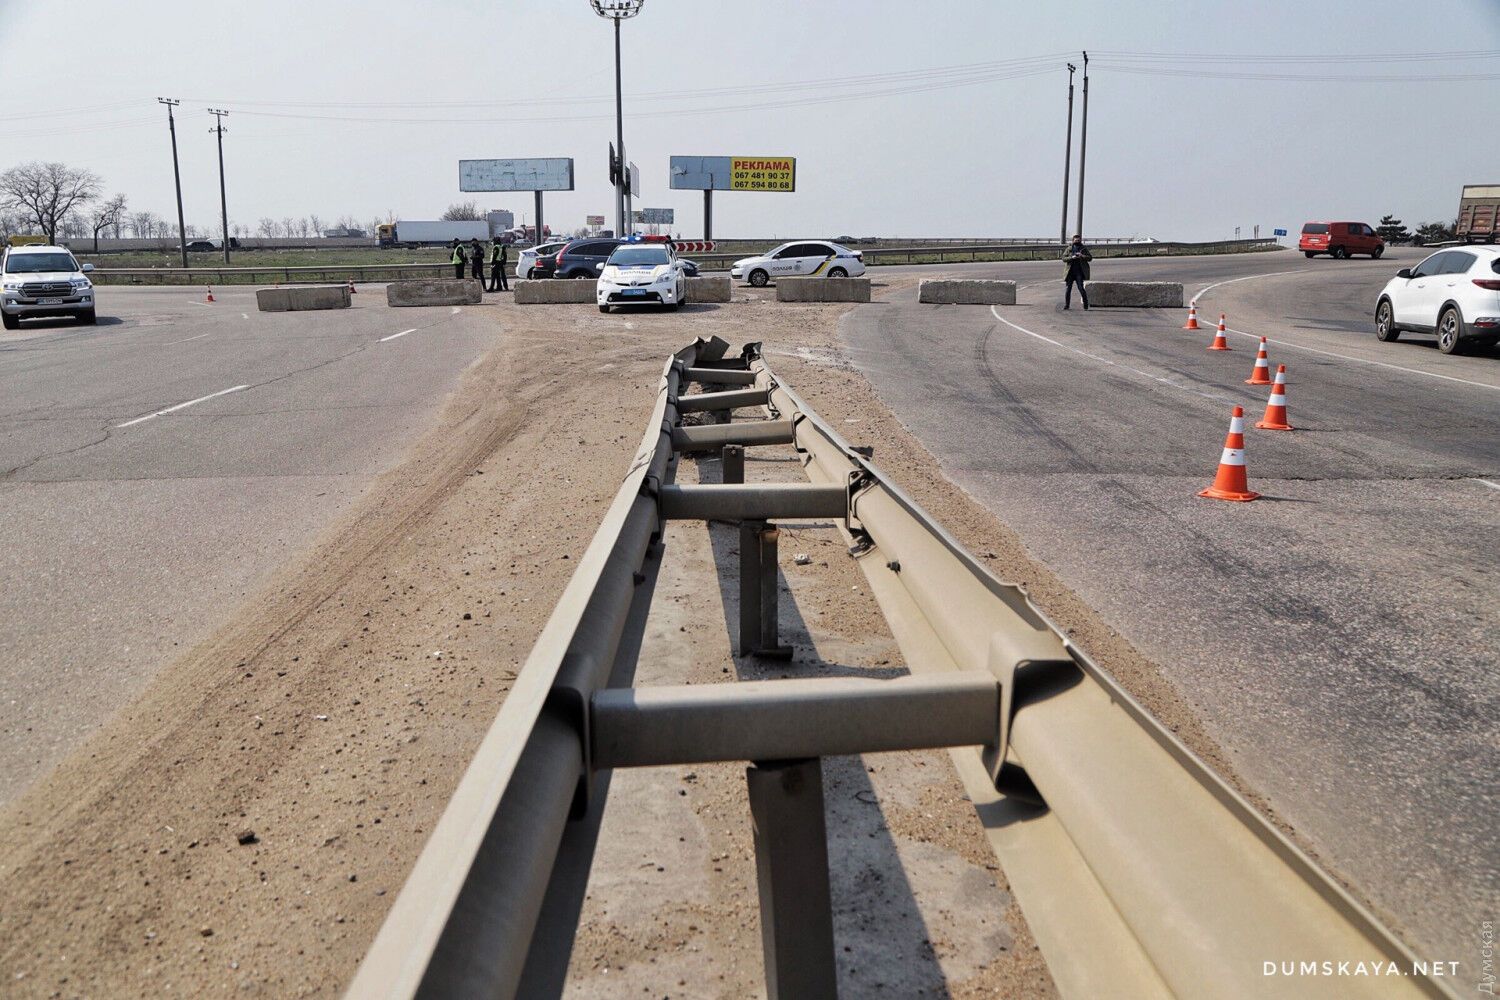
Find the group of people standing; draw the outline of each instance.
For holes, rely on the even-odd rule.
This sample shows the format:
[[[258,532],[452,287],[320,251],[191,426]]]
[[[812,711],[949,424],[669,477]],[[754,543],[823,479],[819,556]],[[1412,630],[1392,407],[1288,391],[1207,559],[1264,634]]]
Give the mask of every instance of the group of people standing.
[[[470,240],[467,246],[461,241],[455,238],[450,245],[451,256],[450,261],[454,267],[455,278],[464,279],[466,267],[470,269],[472,278],[484,281],[483,268],[485,256],[483,244],[476,238]],[[506,270],[508,266],[508,246],[496,239],[491,244],[489,251],[490,277],[485,290],[493,292],[509,290]]]

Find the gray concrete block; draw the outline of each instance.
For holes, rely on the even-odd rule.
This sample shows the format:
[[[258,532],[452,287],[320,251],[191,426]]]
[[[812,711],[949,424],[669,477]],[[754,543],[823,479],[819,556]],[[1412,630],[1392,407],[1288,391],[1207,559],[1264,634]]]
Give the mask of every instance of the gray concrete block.
[[[266,312],[305,311],[349,308],[351,304],[350,292],[347,285],[328,286],[288,286],[257,290],[256,294],[258,311]]]
[[[919,286],[919,303],[945,304],[1016,305],[1016,282],[1010,280],[960,279],[923,279]]]
[[[387,301],[389,306],[398,307],[469,305],[480,304],[483,299],[483,284],[479,279],[435,278],[395,281],[387,284]]]
[[[1183,307],[1183,284],[1166,282],[1100,282],[1086,283],[1090,307]]]
[[[731,301],[732,297],[730,277],[725,276],[707,276],[687,278],[687,301],[691,303],[726,303]]]
[[[584,279],[534,279],[518,280],[512,285],[515,304],[558,304],[581,303],[595,304],[597,300],[597,281]]]
[[[783,277],[776,280],[777,301],[786,302],[871,302],[871,286],[869,278],[835,278],[819,277],[797,278]]]

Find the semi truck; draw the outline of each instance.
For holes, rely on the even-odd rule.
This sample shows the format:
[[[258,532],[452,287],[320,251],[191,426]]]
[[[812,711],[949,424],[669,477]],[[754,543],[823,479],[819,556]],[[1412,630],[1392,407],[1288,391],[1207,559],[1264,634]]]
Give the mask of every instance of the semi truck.
[[[379,225],[376,232],[379,245],[385,247],[435,246],[448,244],[455,239],[466,242],[472,239],[486,241],[490,239],[489,223],[485,221],[417,221],[401,220],[393,223]]]
[[[1465,185],[1462,190],[1455,236],[1467,243],[1481,242],[1492,243],[1500,236],[1500,184]]]

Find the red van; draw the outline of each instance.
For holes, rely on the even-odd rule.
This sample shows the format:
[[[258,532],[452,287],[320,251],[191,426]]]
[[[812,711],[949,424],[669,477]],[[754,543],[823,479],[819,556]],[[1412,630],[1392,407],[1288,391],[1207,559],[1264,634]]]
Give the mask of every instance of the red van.
[[[1325,253],[1336,258],[1347,258],[1356,253],[1370,255],[1372,259],[1377,259],[1383,254],[1385,243],[1368,224],[1356,222],[1309,222],[1303,226],[1298,248],[1309,258]]]

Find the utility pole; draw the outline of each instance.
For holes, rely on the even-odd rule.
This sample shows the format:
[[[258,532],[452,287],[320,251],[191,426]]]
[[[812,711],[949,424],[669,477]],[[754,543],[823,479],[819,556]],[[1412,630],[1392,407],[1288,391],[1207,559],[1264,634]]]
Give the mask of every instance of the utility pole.
[[[1065,163],[1060,235],[1060,242],[1064,245],[1068,244],[1067,222],[1071,163],[1071,142],[1073,118],[1074,89],[1073,77],[1077,66],[1068,62],[1067,67],[1069,74],[1067,128],[1065,150]]]
[[[616,237],[628,235],[627,197],[626,192],[628,181],[626,154],[623,139],[623,126],[620,24],[624,20],[636,16],[644,5],[645,0],[591,0],[592,7],[599,16],[614,21],[616,104],[617,136],[616,150],[618,169],[615,180],[617,208]]]
[[[227,217],[227,204],[223,152],[223,134],[228,131],[223,124],[223,119],[229,112],[222,110],[209,108],[208,112],[216,117],[216,126],[209,131],[217,135],[220,182],[221,192],[221,216],[223,236],[222,252],[225,264],[230,263],[230,238]]]
[[[1088,65],[1088,58],[1086,50],[1083,54],[1083,86],[1080,158],[1079,197],[1077,208],[1077,224],[1074,232],[1083,234],[1086,154],[1089,86]]]
[[[182,203],[182,198],[173,108],[181,103],[180,100],[158,97],[158,102],[167,106],[169,114],[169,129],[171,136],[178,219],[179,219],[179,240],[182,265],[185,270],[188,266],[187,243],[185,237],[185,227]]]

